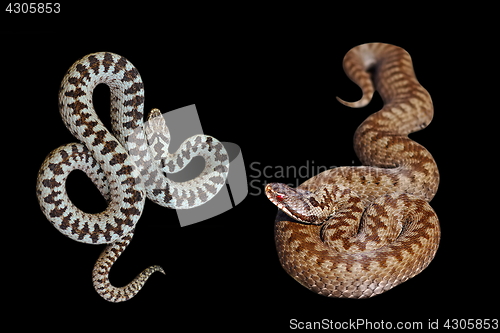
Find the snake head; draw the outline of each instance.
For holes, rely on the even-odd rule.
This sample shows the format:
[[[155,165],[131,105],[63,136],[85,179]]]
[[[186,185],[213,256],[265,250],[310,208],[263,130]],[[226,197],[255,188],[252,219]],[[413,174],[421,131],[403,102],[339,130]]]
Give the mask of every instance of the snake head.
[[[294,188],[282,183],[268,183],[265,188],[265,193],[269,200],[290,217],[298,221],[309,224],[314,224],[318,225],[323,223],[325,220],[324,215],[318,207],[314,198],[314,193],[298,188]]]

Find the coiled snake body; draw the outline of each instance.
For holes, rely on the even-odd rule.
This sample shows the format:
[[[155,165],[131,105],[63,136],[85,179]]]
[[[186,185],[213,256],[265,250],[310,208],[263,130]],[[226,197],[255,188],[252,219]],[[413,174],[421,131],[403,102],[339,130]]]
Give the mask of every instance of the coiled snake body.
[[[408,138],[408,134],[425,128],[433,118],[433,105],[429,94],[416,80],[410,55],[403,49],[389,44],[371,43],[357,46],[347,53],[343,63],[346,74],[362,89],[363,95],[359,101],[351,103],[338,100],[349,107],[362,107],[369,103],[376,88],[384,102],[383,109],[369,116],[359,127],[354,134],[354,148],[363,165],[358,167],[339,167],[325,171],[306,181],[297,188],[291,188],[284,184],[274,183],[266,185],[266,195],[280,209],[275,221],[275,240],[279,259],[284,269],[301,284],[313,291],[324,296],[347,298],[366,298],[380,294],[409,279],[424,270],[434,257],[440,240],[440,229],[437,216],[428,203],[434,196],[438,188],[439,174],[434,158],[423,146]]]
[[[146,197],[162,206],[178,209],[186,209],[200,205],[210,200],[225,183],[229,165],[228,156],[222,144],[214,138],[206,135],[196,135],[186,140],[174,155],[168,152],[169,133],[159,110],[152,109],[147,124],[143,124],[144,86],[138,71],[126,58],[107,52],[101,52],[88,55],[79,60],[69,69],[62,82],[59,94],[59,109],[65,125],[80,142],[67,144],[52,151],[43,162],[37,178],[37,196],[42,210],[47,218],[60,232],[77,241],[94,244],[109,244],[102,253],[94,267],[93,274],[94,287],[100,295],[108,301],[117,302],[127,300],[136,295],[151,274],[157,271],[164,272],[160,266],[152,266],[141,273],[127,286],[119,288],[110,285],[108,275],[112,265],[130,242],[136,225],[142,213]],[[76,168],[84,171],[95,184],[108,203],[107,210],[97,214],[88,214],[77,208],[68,197],[65,186],[67,175]],[[98,117],[92,105],[92,92],[98,83],[105,83],[110,87],[112,132],[105,127]],[[205,160],[205,167],[199,177],[179,184],[170,180],[164,174],[180,171],[194,156],[202,156]]]

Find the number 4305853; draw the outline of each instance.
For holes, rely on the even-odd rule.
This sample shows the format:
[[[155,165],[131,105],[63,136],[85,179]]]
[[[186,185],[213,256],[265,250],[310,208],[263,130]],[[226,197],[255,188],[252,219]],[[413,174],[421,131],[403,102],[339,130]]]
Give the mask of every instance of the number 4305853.
[[[53,13],[60,13],[61,10],[60,3],[9,3],[5,11],[9,13],[16,13],[14,14],[22,13],[24,14],[29,13],[33,13],[31,14],[37,13],[41,14],[44,13],[48,14]]]

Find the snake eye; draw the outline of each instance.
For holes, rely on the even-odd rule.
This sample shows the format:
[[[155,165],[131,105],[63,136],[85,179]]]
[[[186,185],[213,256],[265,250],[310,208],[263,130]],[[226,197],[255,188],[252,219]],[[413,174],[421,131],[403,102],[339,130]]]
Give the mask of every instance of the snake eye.
[[[282,201],[285,199],[285,196],[280,194],[277,194],[276,197],[277,200],[281,202]]]

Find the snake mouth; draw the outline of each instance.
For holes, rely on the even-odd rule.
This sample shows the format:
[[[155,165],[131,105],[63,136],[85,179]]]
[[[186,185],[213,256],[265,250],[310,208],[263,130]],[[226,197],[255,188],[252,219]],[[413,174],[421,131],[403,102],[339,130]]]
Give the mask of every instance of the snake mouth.
[[[268,183],[265,187],[265,193],[268,199],[280,209],[282,210],[286,209],[286,203],[285,198],[286,200],[287,196],[284,192],[279,189],[284,186],[286,186],[284,184],[276,183]]]
[[[283,212],[291,218],[293,222],[304,224],[313,225],[322,225],[325,221],[319,219],[317,215],[311,214],[306,215],[300,213],[296,210],[289,206],[288,201],[294,199],[295,189],[289,187],[288,185],[280,183],[270,183],[265,186],[265,193],[269,200],[275,205]]]
[[[278,183],[268,183],[265,187],[265,193],[267,197],[271,200],[274,196],[278,194],[275,190],[275,185]]]
[[[268,183],[265,187],[265,193],[268,199],[282,211],[286,213],[289,216],[295,219],[292,213],[287,207],[285,199],[286,199],[286,194],[282,191],[280,191],[280,188],[284,186],[284,184],[276,183]]]

